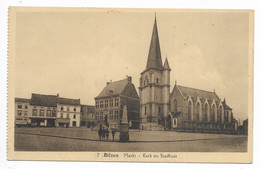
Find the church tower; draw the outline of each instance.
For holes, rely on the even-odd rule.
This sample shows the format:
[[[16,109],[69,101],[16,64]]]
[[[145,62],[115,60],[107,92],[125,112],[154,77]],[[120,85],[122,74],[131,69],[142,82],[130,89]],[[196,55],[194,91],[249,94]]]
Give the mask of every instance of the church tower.
[[[147,63],[145,70],[141,74],[139,91],[140,101],[140,129],[148,129],[153,130],[153,128],[160,127],[164,127],[164,120],[169,110],[170,85],[170,72],[171,70],[169,66],[167,58],[166,59],[163,67],[162,62],[160,47],[158,32],[157,25],[156,16],[155,18],[150,46]]]

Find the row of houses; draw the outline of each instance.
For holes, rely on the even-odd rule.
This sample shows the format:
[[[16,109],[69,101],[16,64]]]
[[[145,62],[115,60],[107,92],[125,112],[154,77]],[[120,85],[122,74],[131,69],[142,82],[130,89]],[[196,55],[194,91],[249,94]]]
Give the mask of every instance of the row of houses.
[[[95,96],[95,106],[89,105],[85,105],[81,104],[80,99],[76,99],[66,98],[60,97],[59,94],[55,95],[48,95],[38,94],[32,93],[31,99],[19,98],[15,98],[15,119],[16,126],[33,126],[56,127],[76,127],[85,126],[89,128],[95,127],[100,125],[104,125],[110,128],[114,128],[118,129],[120,124],[123,111],[123,106],[126,105],[127,106],[130,128],[139,128],[139,116],[140,118],[139,109],[139,98],[134,85],[132,82],[132,77],[129,76],[125,79],[113,82],[108,82],[104,88],[96,98]]]
[[[59,94],[55,95],[48,95],[38,94],[32,93],[31,99],[19,98],[15,98],[15,117],[16,125],[19,126],[23,125],[34,126],[58,127],[80,127],[80,125],[84,125],[88,119],[87,114],[94,114],[94,109],[93,111],[94,106],[82,105],[81,106],[80,99],[75,99],[65,98],[59,97]]]

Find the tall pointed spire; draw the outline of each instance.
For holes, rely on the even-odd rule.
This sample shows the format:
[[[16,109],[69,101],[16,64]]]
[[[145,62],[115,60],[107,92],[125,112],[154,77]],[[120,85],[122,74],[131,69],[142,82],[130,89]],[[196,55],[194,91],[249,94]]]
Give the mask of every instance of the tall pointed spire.
[[[153,68],[162,69],[162,63],[160,47],[159,40],[158,31],[157,27],[156,14],[155,15],[155,19],[153,28],[152,37],[151,39],[149,53],[147,63],[146,70]]]

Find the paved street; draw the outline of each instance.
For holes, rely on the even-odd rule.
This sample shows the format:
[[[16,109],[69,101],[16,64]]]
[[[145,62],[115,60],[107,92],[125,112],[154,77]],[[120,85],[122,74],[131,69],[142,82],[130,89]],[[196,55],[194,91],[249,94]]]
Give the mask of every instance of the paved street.
[[[138,151],[143,152],[243,152],[247,151],[247,136],[235,135],[212,134],[192,133],[187,133],[168,131],[130,131],[130,142],[122,143],[124,142],[119,142],[119,134],[117,131],[116,135],[115,142],[111,142],[111,133],[110,136],[109,141],[100,141],[98,137],[97,131],[91,131],[85,128],[15,128],[15,150],[18,151],[116,151],[118,152],[123,151],[134,152]]]

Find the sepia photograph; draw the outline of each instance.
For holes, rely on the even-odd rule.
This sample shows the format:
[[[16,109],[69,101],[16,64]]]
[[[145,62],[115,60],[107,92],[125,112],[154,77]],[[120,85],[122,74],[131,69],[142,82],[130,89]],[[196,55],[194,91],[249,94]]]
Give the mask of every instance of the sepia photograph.
[[[10,160],[50,160],[95,161],[186,162],[219,162],[250,163],[252,159],[253,79],[253,10],[207,10],[149,9],[78,8],[9,7],[8,100],[8,156]]]

